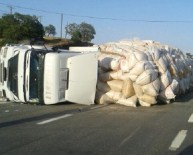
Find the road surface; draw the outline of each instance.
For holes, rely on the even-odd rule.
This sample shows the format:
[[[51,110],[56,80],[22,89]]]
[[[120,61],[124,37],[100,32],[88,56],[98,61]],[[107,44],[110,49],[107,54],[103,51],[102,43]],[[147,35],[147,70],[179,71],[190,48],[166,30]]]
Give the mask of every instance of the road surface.
[[[181,97],[171,104],[157,105],[149,108],[143,107],[132,108],[119,105],[96,105],[88,106],[66,103],[49,106],[42,106],[30,104],[13,103],[9,102],[8,103],[2,102],[0,104],[0,154],[10,155],[21,154],[26,154],[30,155],[39,154],[76,154],[80,154],[87,155],[91,154],[118,155],[129,154],[134,155],[141,154],[145,155],[168,154],[193,154],[193,93],[190,93]]]

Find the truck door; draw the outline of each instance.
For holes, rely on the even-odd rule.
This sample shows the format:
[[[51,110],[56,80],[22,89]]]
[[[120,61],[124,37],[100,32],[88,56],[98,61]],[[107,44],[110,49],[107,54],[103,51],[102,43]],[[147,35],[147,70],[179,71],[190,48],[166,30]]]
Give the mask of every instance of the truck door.
[[[71,102],[80,103],[78,104],[83,104],[87,105],[94,104],[95,93],[96,89],[97,76],[97,72],[98,64],[97,57],[96,53],[88,53],[84,54],[78,55],[68,58],[67,63],[67,65],[69,69],[68,89],[66,90],[66,94],[65,99]]]

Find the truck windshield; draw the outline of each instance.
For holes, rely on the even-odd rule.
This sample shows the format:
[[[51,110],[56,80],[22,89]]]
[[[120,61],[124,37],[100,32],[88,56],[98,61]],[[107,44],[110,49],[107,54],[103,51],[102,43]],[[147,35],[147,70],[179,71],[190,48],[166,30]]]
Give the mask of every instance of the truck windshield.
[[[19,55],[17,54],[8,61],[9,70],[8,75],[8,86],[13,93],[14,95],[18,97],[18,61]]]
[[[40,102],[40,103],[43,102],[43,78],[44,60],[45,52],[41,51],[33,51],[31,52],[30,61],[30,70],[29,87],[29,98],[31,101]]]
[[[30,99],[33,99],[38,98],[38,80],[37,82],[38,78],[38,59],[37,55],[32,54],[30,60],[30,82],[29,80],[30,84],[30,89],[29,94],[30,92],[29,96],[30,94]]]

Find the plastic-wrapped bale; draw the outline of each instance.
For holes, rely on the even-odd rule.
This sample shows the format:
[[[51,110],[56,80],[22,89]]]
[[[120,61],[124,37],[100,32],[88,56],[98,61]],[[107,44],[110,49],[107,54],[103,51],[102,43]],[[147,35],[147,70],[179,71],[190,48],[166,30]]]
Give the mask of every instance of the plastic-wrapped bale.
[[[179,86],[179,90],[178,94],[185,94],[187,90],[189,90],[191,86],[191,65],[190,65],[188,60],[184,55],[179,49],[174,49],[172,50],[172,54],[173,58],[172,56],[175,65],[176,65],[178,72],[178,78]]]
[[[110,88],[112,90],[116,92],[121,92],[123,87],[123,81],[121,80],[111,80],[113,81],[108,81],[107,84]]]
[[[135,92],[133,86],[133,82],[129,79],[123,81],[122,94],[124,98],[129,98],[133,96],[135,96]]]
[[[102,54],[100,58],[99,56],[99,67],[109,72],[103,73],[101,74],[103,75],[99,75],[99,80],[109,83],[110,79],[111,80],[117,79],[116,80],[130,81],[131,86],[132,82],[136,82],[141,87],[150,84],[151,87],[152,85],[152,90],[155,90],[153,87],[152,83],[158,78],[158,73],[155,67],[155,65],[152,61],[153,59],[149,53],[147,53],[146,48],[147,43],[146,42],[138,41],[126,41],[122,42],[114,43],[109,43],[101,46],[101,52]],[[142,96],[136,95],[133,94],[137,93],[133,88],[133,92],[132,93],[131,89],[126,91],[122,91],[121,98],[119,101],[114,98],[115,102],[120,103],[124,103],[129,100],[130,97],[134,103],[133,99],[138,100],[135,98],[141,98],[141,101],[146,102],[146,103],[151,105],[156,103],[156,98],[159,92],[158,91],[154,91],[154,93],[151,97],[150,92],[151,91],[144,91]],[[114,57],[114,56],[118,57],[118,64],[120,65],[118,70],[111,67],[111,63],[113,59],[111,59],[108,57]],[[103,63],[103,62],[107,56],[108,58],[108,59],[107,64]],[[109,97],[112,98],[109,94],[112,94],[112,92],[107,93]],[[119,92],[112,89],[115,93]]]
[[[112,99],[116,103],[124,103],[130,99],[137,99],[142,106],[150,106],[157,102],[157,97],[161,98],[166,103],[175,98],[176,95],[185,93],[193,84],[193,61],[188,60],[184,55],[179,49],[175,49],[150,40],[143,41],[139,40],[131,40],[129,41],[112,42],[100,46],[101,50],[101,55],[99,58],[99,70],[100,72],[98,78],[101,81],[107,84],[113,84],[109,81],[119,80],[124,82],[128,80],[133,84],[135,94],[128,90],[130,92],[123,91],[124,84],[122,84],[122,91],[120,92],[121,87],[110,87],[110,91],[106,92],[108,97]],[[115,97],[118,92],[120,94],[119,99],[110,95],[113,90]],[[128,94],[131,93],[132,95]]]
[[[174,94],[174,92],[172,92],[172,89],[169,89],[172,82],[172,77],[170,72],[171,68],[169,67],[171,62],[170,59],[172,60],[171,56],[168,54],[167,53],[166,49],[162,46],[161,46],[157,48],[156,47],[152,48],[149,51],[150,55],[151,54],[155,64],[156,64],[159,73],[160,85],[160,90],[158,98],[159,99],[164,102],[167,103],[169,103],[171,99],[174,99],[175,97],[175,95],[164,95],[169,92],[171,93],[169,94]],[[174,69],[176,68],[174,64],[173,64],[172,68],[173,74],[175,74],[175,70]]]
[[[114,100],[107,96],[106,93],[102,92],[98,90],[96,90],[95,101],[96,104],[105,104],[114,103]]]
[[[124,99],[126,98],[121,98],[115,103],[127,106],[136,107],[137,100],[137,96],[136,95],[132,96],[129,98]]]
[[[140,67],[140,63],[137,62],[139,62],[148,61],[148,57],[144,52],[136,51],[137,52],[129,53],[126,58],[127,59],[122,59],[120,65],[121,70],[124,72],[129,72],[134,68],[137,63],[138,63],[138,67],[139,65]],[[142,65],[141,69],[143,66],[143,64],[141,64]]]
[[[122,105],[136,107],[137,99],[135,95],[134,89],[133,88],[132,81],[129,79],[122,81],[124,80],[117,80],[119,79],[114,80],[114,79],[109,81],[103,82],[99,80],[98,79],[97,85],[97,89],[95,102],[99,104],[109,103],[113,103],[122,104]]]
[[[105,94],[115,102],[113,103],[115,103],[127,106],[136,107],[137,99],[138,98],[134,95],[130,97],[126,98],[123,96],[121,92],[117,92],[110,90],[112,91],[110,91]]]
[[[157,103],[157,97],[159,93],[160,86],[160,82],[159,78],[158,78],[153,81],[147,84],[142,86],[136,83],[133,83],[133,85],[136,95],[141,106],[146,106],[148,107],[152,105]]]
[[[119,70],[120,63],[120,59],[122,59],[122,57],[120,56],[110,54],[112,55],[102,54],[101,54],[98,59],[99,61],[99,67],[103,68],[103,69],[108,71],[111,70]]]
[[[156,89],[158,90],[156,90],[154,88],[151,84],[155,80],[159,82],[158,76],[158,72],[155,68],[155,66],[153,62],[147,61],[150,60],[148,59],[153,60],[149,54],[149,58],[147,55],[147,53],[140,51],[136,51],[138,52],[134,52],[128,56],[126,60],[121,60],[120,67],[123,72],[128,72],[128,75],[133,82],[135,82],[138,87],[142,87],[142,86],[150,84],[151,87],[153,91],[154,89],[154,94],[153,95],[146,91],[144,91],[142,95],[138,95],[141,93],[139,93],[140,91],[136,89],[135,90],[136,95],[139,100],[139,103],[143,106],[150,106],[151,104],[155,104],[157,103],[156,99],[158,94],[159,94],[159,85]],[[148,93],[150,94],[146,94],[147,93]]]

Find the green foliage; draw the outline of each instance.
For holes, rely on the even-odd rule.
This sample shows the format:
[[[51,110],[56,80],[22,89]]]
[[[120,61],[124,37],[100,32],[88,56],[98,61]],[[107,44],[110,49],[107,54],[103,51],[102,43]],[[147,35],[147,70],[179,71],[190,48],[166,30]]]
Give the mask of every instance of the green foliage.
[[[48,36],[52,35],[55,36],[56,34],[56,30],[54,26],[50,24],[49,25],[44,27],[45,34]]]
[[[76,30],[72,32],[72,36],[71,40],[75,42],[81,42],[82,36],[79,30]]]
[[[93,38],[94,40],[94,34],[95,36],[96,32],[93,26],[84,22],[82,22],[79,26],[79,30],[81,34],[82,38],[82,42],[90,42]]]
[[[75,23],[70,23],[72,24],[68,24],[65,28],[66,34],[71,36],[72,38],[73,33],[78,30],[78,25]]]
[[[5,14],[7,15],[3,15],[0,19],[0,38],[2,38],[7,41],[16,42],[17,42],[24,39],[37,38],[43,38],[44,32],[44,30],[42,24],[39,22],[37,17],[35,16],[25,15],[17,13],[16,13],[12,15]]]
[[[81,41],[82,42],[90,42],[93,38],[94,40],[94,34],[95,36],[96,32],[93,26],[90,24],[83,22],[82,23],[78,25],[78,24],[75,23],[69,24],[65,27],[66,33],[66,34],[71,36],[71,40],[77,39]]]

